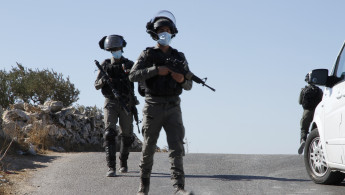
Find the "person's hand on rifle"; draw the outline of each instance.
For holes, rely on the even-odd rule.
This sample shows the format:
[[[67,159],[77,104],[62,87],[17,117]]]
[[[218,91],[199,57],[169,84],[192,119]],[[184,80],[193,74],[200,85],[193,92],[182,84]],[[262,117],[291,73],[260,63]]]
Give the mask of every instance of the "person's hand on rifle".
[[[183,74],[172,72],[171,71],[171,75],[174,80],[179,83],[180,83],[184,82],[184,78],[185,79]]]
[[[170,71],[171,73],[170,69],[165,66],[159,66],[157,67],[158,71],[158,75],[164,76],[169,74]]]

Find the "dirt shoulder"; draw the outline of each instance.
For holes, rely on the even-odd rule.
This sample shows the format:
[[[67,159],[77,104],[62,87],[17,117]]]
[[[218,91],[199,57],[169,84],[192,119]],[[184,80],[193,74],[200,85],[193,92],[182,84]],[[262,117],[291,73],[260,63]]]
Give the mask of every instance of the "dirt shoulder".
[[[55,160],[61,158],[68,153],[60,153],[48,151],[42,154],[34,155],[28,155],[10,154],[5,157],[1,163],[2,170],[0,172],[0,194],[22,194],[31,191],[38,186],[30,186],[29,180],[38,170],[46,167]]]

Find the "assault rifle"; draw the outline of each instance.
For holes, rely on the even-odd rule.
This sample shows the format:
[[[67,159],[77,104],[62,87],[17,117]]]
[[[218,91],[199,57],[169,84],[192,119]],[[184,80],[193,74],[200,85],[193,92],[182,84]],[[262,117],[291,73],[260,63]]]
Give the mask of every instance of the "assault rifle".
[[[134,119],[136,122],[136,123],[138,130],[139,135],[140,133],[139,123],[142,121],[139,121],[138,116],[138,111],[135,105],[132,107],[132,111]]]
[[[184,67],[184,61],[179,60],[174,58],[167,58],[165,64],[168,68],[174,72],[182,74],[189,80],[192,80],[197,83],[207,87],[213,91],[215,91],[216,90],[205,83],[207,79],[208,78],[201,79],[195,75],[190,71],[185,70]]]
[[[126,105],[122,100],[119,94],[116,90],[111,84],[110,78],[108,74],[104,70],[101,66],[97,60],[95,60],[95,63],[98,68],[102,73],[103,74],[106,81],[110,87],[112,91],[112,92],[116,99],[118,99],[119,102],[121,107],[122,107],[126,114],[129,115],[130,112],[134,113],[133,114],[134,119],[135,119],[139,134],[140,134],[139,124],[140,122],[138,118],[138,113],[137,109],[135,105],[133,106],[131,111],[129,110]],[[134,99],[135,97],[133,93],[132,93],[131,89],[128,89],[133,97]],[[129,87],[127,86],[126,86],[127,88]]]
[[[112,92],[115,97],[119,102],[121,107],[125,112],[128,116],[130,112],[126,105],[122,100],[120,95],[119,94],[116,90],[111,83],[109,75],[104,70],[97,60],[95,60],[95,63],[98,68],[104,76],[105,79],[107,83],[110,87]]]

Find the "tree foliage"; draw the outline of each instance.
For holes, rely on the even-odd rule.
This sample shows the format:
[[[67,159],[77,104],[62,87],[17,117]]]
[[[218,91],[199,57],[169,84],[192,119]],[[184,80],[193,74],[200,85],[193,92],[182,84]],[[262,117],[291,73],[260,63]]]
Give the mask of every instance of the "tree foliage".
[[[50,100],[61,101],[65,106],[69,106],[78,100],[78,96],[80,92],[70,81],[68,76],[65,80],[62,74],[48,69],[40,70],[36,69],[36,70],[25,68],[20,64],[17,63],[17,67],[13,67],[8,73],[5,71],[0,71],[0,105],[6,108],[10,104],[21,101],[33,104],[43,104],[45,101]]]
[[[103,110],[102,109],[97,107],[96,105],[94,106],[85,106],[77,104],[76,103],[75,107],[79,112],[86,115],[87,116],[96,116],[100,114],[103,114]]]
[[[8,76],[6,72],[2,70],[0,70],[0,106],[7,108],[8,107],[10,103],[14,102],[13,96],[11,94],[9,89],[10,89],[9,85]]]

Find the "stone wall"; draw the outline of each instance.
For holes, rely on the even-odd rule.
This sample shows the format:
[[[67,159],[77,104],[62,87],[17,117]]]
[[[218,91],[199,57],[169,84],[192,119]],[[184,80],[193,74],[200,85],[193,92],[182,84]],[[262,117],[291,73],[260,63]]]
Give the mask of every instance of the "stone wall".
[[[3,111],[2,116],[2,130],[0,127],[0,136],[12,139],[12,138],[20,144],[25,145],[27,150],[40,147],[48,147],[48,149],[63,151],[82,151],[98,150],[102,149],[104,129],[103,117],[102,113],[94,113],[84,112],[82,113],[74,107],[70,107],[64,108],[61,102],[53,101],[47,101],[44,105],[34,106],[24,103],[15,104],[11,106],[11,109]],[[141,151],[142,143],[135,135],[135,141],[131,147],[131,151]],[[119,144],[117,148],[119,149]]]

